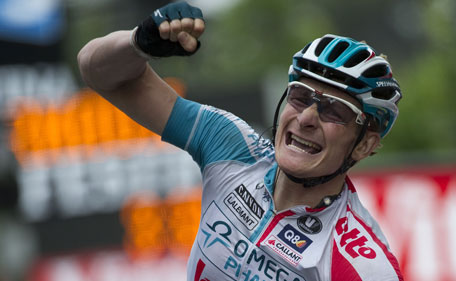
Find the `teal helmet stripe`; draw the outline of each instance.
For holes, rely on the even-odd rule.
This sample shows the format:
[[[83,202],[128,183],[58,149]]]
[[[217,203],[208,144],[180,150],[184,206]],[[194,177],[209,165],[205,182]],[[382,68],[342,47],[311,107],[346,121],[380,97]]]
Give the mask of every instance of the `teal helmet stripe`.
[[[318,58],[318,62],[322,64],[330,67],[337,68],[342,66],[355,54],[362,50],[369,50],[365,43],[357,42],[350,38],[336,38],[330,42],[324,49]],[[331,54],[334,50],[337,45],[343,42],[348,43],[348,47],[333,61],[329,63],[329,58]]]

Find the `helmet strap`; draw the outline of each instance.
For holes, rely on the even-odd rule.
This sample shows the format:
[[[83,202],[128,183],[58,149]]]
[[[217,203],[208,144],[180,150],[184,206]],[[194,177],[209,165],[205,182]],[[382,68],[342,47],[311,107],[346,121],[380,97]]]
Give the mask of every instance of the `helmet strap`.
[[[273,122],[272,133],[272,144],[275,145],[275,138],[277,131],[277,124],[280,111],[281,105],[285,99],[287,94],[287,89],[286,89],[279,101],[275,111]]]

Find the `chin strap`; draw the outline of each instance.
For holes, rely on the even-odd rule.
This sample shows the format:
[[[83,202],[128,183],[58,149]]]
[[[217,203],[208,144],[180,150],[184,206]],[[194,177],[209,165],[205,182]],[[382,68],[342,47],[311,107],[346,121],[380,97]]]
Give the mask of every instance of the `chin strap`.
[[[321,184],[325,183],[331,180],[339,175],[344,173],[348,171],[356,162],[356,161],[351,158],[352,153],[356,147],[361,141],[365,135],[370,121],[370,115],[368,115],[355,142],[350,152],[343,162],[341,166],[334,172],[330,174],[318,177],[302,178],[295,177],[283,171],[286,176],[292,181],[303,185],[303,187],[308,188]],[[277,125],[279,113],[281,105],[285,98],[287,92],[285,91],[280,100],[276,108],[274,116],[272,134],[272,142],[275,146],[275,137],[277,130]]]
[[[350,169],[356,162],[357,161],[353,160],[350,156],[346,158],[342,164],[336,171],[331,174],[317,177],[303,178],[299,178],[295,177],[288,173],[284,172],[285,175],[292,181],[303,185],[303,187],[308,188],[313,187],[317,185],[325,183],[331,180],[337,176],[344,173]]]

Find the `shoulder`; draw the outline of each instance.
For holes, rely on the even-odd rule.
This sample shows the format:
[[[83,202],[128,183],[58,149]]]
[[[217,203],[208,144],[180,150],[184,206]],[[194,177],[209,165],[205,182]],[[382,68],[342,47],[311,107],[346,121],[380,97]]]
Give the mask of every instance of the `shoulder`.
[[[230,112],[210,106],[204,106],[204,112],[201,116],[202,125],[196,129],[195,139],[197,142],[202,139],[206,141],[215,153],[210,158],[209,163],[227,160],[234,160],[249,164],[253,164],[265,157],[273,158],[273,154],[274,150],[271,142],[257,133],[249,124],[239,117]]]
[[[163,135],[163,140],[171,143],[189,152],[203,170],[209,164],[216,162],[230,160],[234,160],[250,164],[256,163],[260,159],[266,157],[273,157],[273,147],[269,140],[263,138],[250,126],[243,120],[237,116],[227,111],[212,106],[204,105],[183,99],[184,98],[178,98]]]

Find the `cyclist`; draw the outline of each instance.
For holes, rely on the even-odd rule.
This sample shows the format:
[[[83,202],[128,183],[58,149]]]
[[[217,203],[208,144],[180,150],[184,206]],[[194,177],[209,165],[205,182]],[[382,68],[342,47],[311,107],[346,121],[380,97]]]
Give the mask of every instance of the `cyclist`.
[[[132,31],[118,31],[91,41],[79,52],[78,59],[83,79],[92,88],[145,127],[161,135],[162,139],[188,151],[201,168],[203,181],[202,212],[199,230],[192,249],[188,264],[187,280],[402,280],[397,260],[390,251],[387,242],[378,225],[359,201],[355,188],[347,175],[348,169],[374,152],[383,136],[389,132],[398,114],[397,103],[401,97],[399,85],[393,77],[389,63],[366,44],[349,38],[331,35],[316,39],[294,55],[289,71],[289,83],[277,107],[274,119],[274,134],[272,142],[259,136],[242,120],[226,111],[180,98],[146,63],[149,58],[192,54],[198,50],[200,37],[205,27],[201,10],[181,2],[168,5],[157,10]],[[280,105],[285,99],[287,103],[280,114]]]

